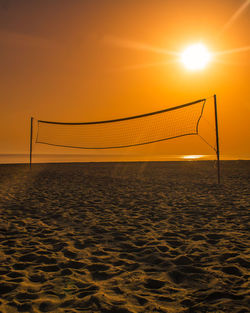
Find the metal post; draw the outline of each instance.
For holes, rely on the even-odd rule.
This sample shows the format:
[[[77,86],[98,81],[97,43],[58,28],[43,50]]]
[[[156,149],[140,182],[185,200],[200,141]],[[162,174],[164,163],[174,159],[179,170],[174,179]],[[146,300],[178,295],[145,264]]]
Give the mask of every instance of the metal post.
[[[33,117],[31,117],[30,128],[30,169],[32,165],[32,150],[33,144],[32,146],[33,140]]]
[[[216,95],[214,95],[214,103],[215,119],[215,123],[216,139],[216,146],[217,162],[217,170],[218,180],[218,184],[220,184],[220,158],[219,141],[218,125],[217,110],[217,102]]]

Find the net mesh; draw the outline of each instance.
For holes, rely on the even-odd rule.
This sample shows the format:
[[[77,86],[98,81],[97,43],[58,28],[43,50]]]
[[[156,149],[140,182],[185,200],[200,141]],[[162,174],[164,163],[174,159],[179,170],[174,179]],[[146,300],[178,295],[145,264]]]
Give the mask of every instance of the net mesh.
[[[78,123],[68,123],[54,122],[38,120],[38,127],[37,131],[36,142],[39,143],[57,146],[86,149],[107,149],[128,147],[147,144],[170,139],[188,135],[198,134],[198,130],[199,122],[201,118],[206,100],[202,99],[194,102],[163,110],[142,115],[135,116],[113,120],[105,121]]]

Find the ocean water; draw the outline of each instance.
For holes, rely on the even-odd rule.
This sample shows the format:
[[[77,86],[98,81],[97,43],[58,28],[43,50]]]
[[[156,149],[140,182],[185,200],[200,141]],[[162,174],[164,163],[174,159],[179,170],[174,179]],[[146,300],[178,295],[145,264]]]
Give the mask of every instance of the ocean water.
[[[182,159],[182,156],[173,155],[163,156],[151,156],[133,155],[111,154],[34,154],[32,157],[32,163],[55,163],[60,162],[58,163],[65,162],[113,162],[118,161],[116,162],[129,161],[162,161],[166,160],[177,161]],[[30,158],[29,154],[0,154],[0,164],[7,164],[26,163],[30,163]]]
[[[125,154],[127,155],[119,154],[34,154],[32,158],[32,163],[52,163],[75,162],[111,162],[134,161],[174,161],[209,160],[215,160],[217,156],[213,155],[133,155]],[[29,163],[29,154],[0,154],[0,164],[10,164],[25,163]],[[222,154],[221,159],[224,160],[237,160],[241,159],[245,160],[249,160],[250,158],[249,156],[242,156],[238,155],[230,156],[223,156]]]

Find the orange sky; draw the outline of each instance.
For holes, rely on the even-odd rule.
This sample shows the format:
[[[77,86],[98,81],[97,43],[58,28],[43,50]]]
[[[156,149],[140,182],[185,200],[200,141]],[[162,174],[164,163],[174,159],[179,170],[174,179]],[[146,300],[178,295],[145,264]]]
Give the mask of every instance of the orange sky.
[[[0,0],[0,101],[1,105],[0,128],[0,153],[25,153],[29,151],[29,120],[32,115],[38,119],[74,122],[79,122],[110,119],[151,112],[217,94],[221,151],[223,155],[250,158],[250,132],[249,127],[250,107],[249,84],[250,72],[249,49],[239,52],[217,55],[205,70],[198,72],[187,71],[178,61],[175,55],[161,53],[161,49],[180,52],[189,44],[201,41],[213,52],[220,52],[250,46],[250,8],[249,1],[242,0],[184,0],[101,0],[35,0]],[[143,154],[176,154],[180,153],[195,154],[206,153],[202,142],[185,139],[137,148],[136,152]],[[79,153],[79,151],[41,146],[34,152]]]

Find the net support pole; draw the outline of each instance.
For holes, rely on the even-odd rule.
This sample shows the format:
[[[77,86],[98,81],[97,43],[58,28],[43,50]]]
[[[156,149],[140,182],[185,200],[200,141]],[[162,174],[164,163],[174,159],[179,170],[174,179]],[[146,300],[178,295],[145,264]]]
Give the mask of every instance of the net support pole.
[[[217,163],[217,170],[218,184],[220,184],[221,177],[220,176],[220,157],[219,140],[218,124],[217,109],[217,99],[215,94],[214,96],[214,104],[215,120],[215,124],[216,140],[216,147]]]
[[[33,117],[31,117],[30,124],[30,169],[32,165],[32,156],[33,140]]]

